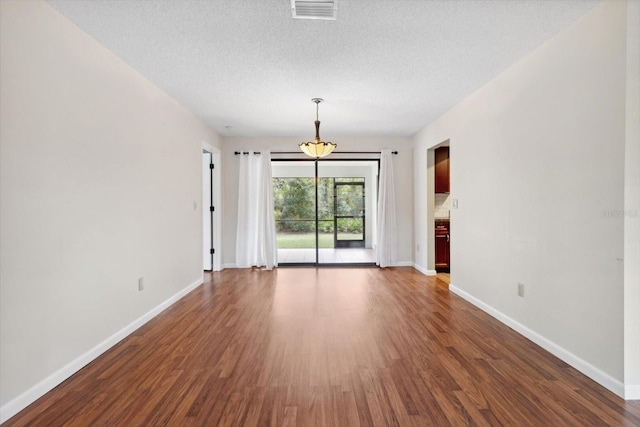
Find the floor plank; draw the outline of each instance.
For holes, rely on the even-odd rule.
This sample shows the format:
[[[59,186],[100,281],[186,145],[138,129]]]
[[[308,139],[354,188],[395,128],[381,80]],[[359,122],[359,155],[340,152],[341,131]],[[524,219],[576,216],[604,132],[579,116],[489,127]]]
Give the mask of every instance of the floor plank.
[[[210,426],[304,426],[545,425],[579,426],[592,425],[640,426],[640,402],[626,402],[448,290],[445,282],[408,268],[282,268],[271,271],[239,269],[207,274],[205,283],[7,422],[6,426],[66,425],[73,426]]]

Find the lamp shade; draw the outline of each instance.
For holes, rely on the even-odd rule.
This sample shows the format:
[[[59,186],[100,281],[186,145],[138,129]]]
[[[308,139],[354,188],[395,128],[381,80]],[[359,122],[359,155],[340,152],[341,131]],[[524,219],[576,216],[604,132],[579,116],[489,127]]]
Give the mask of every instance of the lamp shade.
[[[299,148],[307,155],[311,157],[319,158],[324,157],[328,155],[333,152],[337,145],[331,142],[315,141],[317,142],[305,142],[299,144]]]

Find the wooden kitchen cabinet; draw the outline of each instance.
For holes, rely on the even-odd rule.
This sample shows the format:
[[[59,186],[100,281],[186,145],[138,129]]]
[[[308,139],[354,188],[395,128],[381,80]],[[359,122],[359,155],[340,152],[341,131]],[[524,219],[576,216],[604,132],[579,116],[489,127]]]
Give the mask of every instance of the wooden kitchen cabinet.
[[[449,147],[441,147],[434,150],[435,158],[435,193],[450,193],[450,182],[449,175],[450,177],[449,164]]]
[[[436,271],[444,271],[448,272],[450,267],[450,225],[449,221],[435,221],[435,267]]]

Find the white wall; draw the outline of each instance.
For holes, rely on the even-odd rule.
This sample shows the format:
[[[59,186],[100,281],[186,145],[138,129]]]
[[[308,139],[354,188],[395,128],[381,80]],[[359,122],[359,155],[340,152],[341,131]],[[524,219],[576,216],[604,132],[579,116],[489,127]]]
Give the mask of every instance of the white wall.
[[[77,367],[77,362],[124,328],[176,294],[202,280],[201,141],[220,146],[219,135],[42,1],[0,1],[0,94],[0,199],[0,280],[0,404],[3,420]],[[145,277],[145,291],[138,292],[138,277]]]
[[[610,213],[624,208],[625,120],[626,3],[610,1],[602,3],[577,22],[540,47],[415,135],[414,175],[416,192],[416,243],[425,248],[431,232],[427,222],[427,149],[449,139],[452,160],[451,177],[452,198],[459,200],[459,209],[451,209],[452,232],[451,237],[452,289],[514,326],[616,392],[621,394],[623,374],[623,218]],[[415,252],[416,265],[427,267],[427,253]],[[525,298],[517,297],[517,282],[525,284]]]
[[[640,399],[640,52],[640,1],[634,1],[628,2],[627,29],[626,123],[625,152],[624,225],[625,232],[624,243],[624,267],[625,359],[625,398]]]
[[[328,139],[338,144],[337,151],[378,151],[384,148],[399,150],[398,156],[393,156],[395,177],[397,213],[397,220],[398,262],[404,265],[412,265],[413,226],[413,187],[412,140],[408,137],[391,137],[387,138],[379,137],[332,137]],[[240,149],[252,150],[269,149],[273,151],[298,151],[298,144],[309,139],[309,135],[297,137],[225,137],[222,152],[222,161],[225,166],[225,180],[223,184],[223,222],[225,226],[223,232],[223,260],[225,266],[235,266],[235,244],[237,220],[238,162],[233,152]],[[310,132],[314,131],[311,125]]]

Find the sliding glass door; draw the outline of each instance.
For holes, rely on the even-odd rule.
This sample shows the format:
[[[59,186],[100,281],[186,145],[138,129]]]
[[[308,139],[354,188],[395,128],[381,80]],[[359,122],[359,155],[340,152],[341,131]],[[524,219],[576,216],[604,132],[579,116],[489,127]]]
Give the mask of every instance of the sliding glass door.
[[[316,263],[317,256],[316,251],[316,203],[315,180],[315,163],[311,161],[272,161],[274,214],[276,225],[276,230],[279,264],[305,264]]]
[[[318,161],[298,160],[272,160],[274,203],[278,248],[279,265],[360,264],[375,263],[375,234],[378,164],[378,160],[322,160]]]

